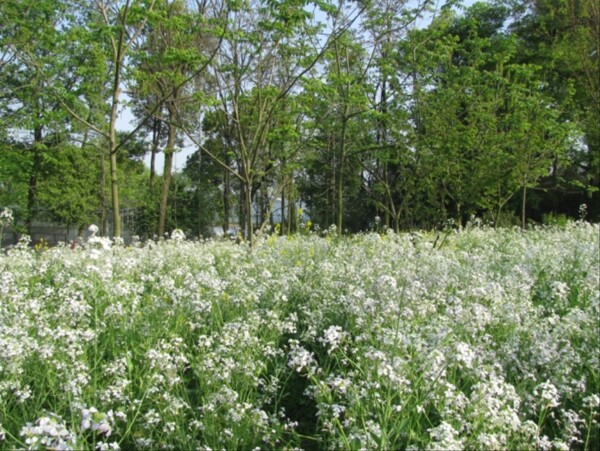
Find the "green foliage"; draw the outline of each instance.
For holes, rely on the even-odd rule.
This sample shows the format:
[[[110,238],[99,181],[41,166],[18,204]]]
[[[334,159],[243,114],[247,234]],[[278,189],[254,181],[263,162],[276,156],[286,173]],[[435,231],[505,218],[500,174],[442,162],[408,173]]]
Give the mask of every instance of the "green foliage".
[[[556,214],[551,212],[542,216],[542,223],[546,225],[552,226],[556,226],[564,229],[567,225],[569,220],[565,214]]]
[[[597,76],[598,66],[598,49],[600,45],[600,35],[597,30],[600,24],[597,2],[586,0],[579,2],[564,0],[553,2],[542,0],[532,1],[526,0],[517,4],[513,11],[516,20],[511,26],[511,31],[520,39],[522,52],[520,57],[541,67],[546,82],[544,88],[562,108],[562,120],[575,125],[579,132],[578,140],[572,142],[568,159],[557,167],[564,181],[557,185],[565,191],[578,190],[578,201],[573,201],[570,194],[559,191],[553,194],[563,210],[568,211],[569,204],[591,203],[594,218],[600,216],[600,195],[587,195],[588,187],[593,190],[600,187],[600,115],[600,80]]]
[[[43,167],[44,177],[39,186],[39,202],[49,211],[57,223],[83,228],[97,221],[99,211],[101,207],[99,192],[100,166],[99,156],[95,149],[81,149],[76,147],[64,146],[45,156]]]
[[[540,222],[549,211],[577,218],[579,205],[588,204],[590,219],[600,218],[600,98],[597,73],[598,51],[598,9],[594,0],[528,0],[475,3],[467,8],[452,0],[436,12],[426,1],[415,5],[400,1],[214,0],[203,2],[144,0],[81,2],[38,0],[5,0],[0,6],[0,204],[16,206],[18,219],[30,224],[37,208],[51,213],[56,220],[82,224],[91,221],[96,211],[107,212],[109,196],[114,210],[138,208],[142,234],[149,236],[178,226],[198,236],[220,221],[227,228],[234,219],[253,238],[252,203],[260,212],[260,222],[269,222],[269,206],[283,198],[289,222],[282,232],[294,230],[295,204],[302,201],[314,222],[324,228],[335,223],[340,232],[369,229],[378,215],[383,228],[442,227],[449,219],[463,225],[472,215],[488,218],[498,226],[517,213]],[[172,154],[192,144],[201,149],[202,164],[192,163],[172,187]],[[139,163],[148,152],[165,154],[166,167],[162,178],[146,173]],[[116,133],[125,92],[137,121],[133,132]]]
[[[0,144],[0,205],[25,210],[27,203],[28,175],[31,169],[32,164],[29,153],[21,146],[17,144],[4,142]]]

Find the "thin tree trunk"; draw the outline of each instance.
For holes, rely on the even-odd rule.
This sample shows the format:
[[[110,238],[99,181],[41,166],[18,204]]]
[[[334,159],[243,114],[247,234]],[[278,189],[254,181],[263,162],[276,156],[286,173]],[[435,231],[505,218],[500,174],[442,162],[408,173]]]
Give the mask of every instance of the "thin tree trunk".
[[[153,147],[151,151],[150,168],[149,186],[151,191],[152,191],[154,185],[154,181],[156,172],[155,173],[156,155],[156,149]]]
[[[113,83],[112,105],[109,123],[109,131],[108,135],[109,143],[109,156],[111,185],[113,224],[113,237],[121,237],[122,233],[122,228],[120,210],[118,184],[117,161],[117,157],[116,153],[117,149],[116,129],[116,125],[120,92],[120,82],[122,55],[117,53],[115,72]]]
[[[345,138],[347,126],[347,119],[345,116],[343,119],[341,135],[340,151],[338,163],[337,184],[337,233],[341,235],[343,232],[343,185],[344,181],[343,176],[343,166],[345,161],[346,155],[345,142]]]
[[[526,229],[526,203],[527,187],[525,183],[523,186],[522,206],[522,229]]]
[[[169,108],[168,142],[164,152],[165,161],[163,173],[163,185],[159,210],[159,216],[158,233],[159,237],[164,237],[166,230],[166,219],[170,186],[172,178],[172,172],[173,158],[175,147],[177,130],[174,124],[175,122],[176,111],[173,104]]]
[[[111,188],[112,202],[113,224],[113,237],[121,237],[122,233],[122,228],[120,211],[119,198],[118,184],[117,167],[117,160],[115,152],[111,152],[109,161],[110,161]]]
[[[202,235],[203,226],[202,215],[202,199],[200,191],[200,188],[202,180],[202,150],[200,147],[198,150],[198,181],[195,194],[197,198],[197,236],[199,239]]]
[[[280,229],[280,234],[281,236],[285,235],[286,231],[285,222],[285,210],[286,206],[285,201],[285,186],[282,190],[281,195],[281,203],[280,208],[281,208]]]
[[[106,163],[105,154],[103,150],[101,150],[101,232],[102,236],[108,236],[108,207],[107,203],[106,182]]]
[[[290,176],[290,185],[288,195],[288,212],[287,214],[288,218],[287,233],[290,234],[297,232],[297,217],[296,200],[294,196],[293,184],[294,174],[293,170]]]
[[[42,160],[39,146],[41,146],[43,139],[43,132],[41,127],[36,127],[34,131],[33,156],[33,163],[29,179],[28,190],[27,213],[27,219],[26,223],[27,233],[32,237],[33,228],[34,210],[37,199],[38,177],[41,167]]]
[[[387,199],[388,204],[388,208],[385,209],[384,214],[385,215],[384,222],[386,230],[390,228],[390,212],[394,205],[392,196],[388,194]],[[386,161],[383,165],[383,179],[387,185],[387,181],[389,180],[388,171],[388,165]]]
[[[324,223],[326,228],[330,227],[333,223],[333,213],[335,209],[335,187],[337,167],[336,160],[335,156],[331,149],[333,148],[332,144],[330,141],[328,144],[328,153],[332,152],[331,153],[330,168],[331,166],[331,175],[328,179],[326,185],[326,206],[324,214]]]
[[[173,150],[169,149],[165,149],[165,161],[163,177],[163,183],[159,211],[158,237],[163,237],[166,231],[166,216],[168,204],[169,191],[172,177],[171,175],[173,158]]]
[[[159,118],[153,118],[152,129],[152,143],[150,165],[150,172],[149,185],[151,192],[152,192],[156,175],[155,164],[156,166],[156,156],[160,142],[161,132],[161,127],[162,123]]]
[[[350,86],[348,82],[344,89],[343,87],[339,94],[344,103],[344,107],[342,117],[342,123],[341,138],[338,164],[337,195],[337,207],[336,211],[337,217],[337,232],[340,236],[343,232],[343,186],[344,182],[343,173],[344,165],[346,157],[346,137],[349,108],[348,101]],[[341,66],[337,41],[334,44],[337,72],[337,76],[341,76]],[[349,68],[346,58],[346,73],[349,74]],[[347,50],[346,51],[346,57],[348,57]]]
[[[230,200],[230,174],[228,170],[224,170],[224,179],[223,202],[223,230],[224,234],[228,233],[230,226],[230,213],[231,209]],[[229,162],[226,163],[229,165]]]
[[[295,200],[290,198],[289,202],[288,203],[288,233],[292,234],[296,232],[297,230],[297,212]]]
[[[238,221],[239,223],[239,231],[243,236],[246,232],[246,217],[247,219],[246,210],[246,203],[245,184],[242,182],[240,182],[239,205]]]
[[[247,180],[244,182],[245,188],[245,199],[244,199],[246,218],[247,239],[249,242],[251,248],[253,245],[253,227],[252,218],[253,214],[252,209],[252,181]]]

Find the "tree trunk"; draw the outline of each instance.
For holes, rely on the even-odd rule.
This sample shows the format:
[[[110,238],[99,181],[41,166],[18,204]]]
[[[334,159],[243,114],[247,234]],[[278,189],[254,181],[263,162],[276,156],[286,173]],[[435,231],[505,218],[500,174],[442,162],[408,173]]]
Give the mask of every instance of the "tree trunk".
[[[113,221],[113,237],[121,237],[122,233],[122,228],[120,211],[119,198],[118,184],[117,167],[117,161],[116,152],[111,152],[110,157],[111,190],[112,199]]]
[[[30,174],[28,186],[27,216],[26,226],[27,232],[30,236],[32,235],[33,223],[33,219],[36,200],[37,194],[37,176],[39,164],[40,157],[39,156],[39,150],[35,149],[33,150],[34,154],[33,157],[34,161],[32,169]]]
[[[102,236],[108,236],[108,207],[106,189],[106,165],[105,154],[103,150],[101,152],[101,228],[100,228]]]
[[[522,229],[526,229],[526,203],[527,187],[525,183],[523,186],[522,207],[521,215],[522,223]]]
[[[155,167],[156,161],[156,156],[160,142],[161,128],[162,124],[160,118],[153,118],[152,129],[152,146],[151,151],[150,170],[149,187],[152,194],[156,173]]]
[[[33,227],[34,211],[37,198],[37,191],[38,175],[41,169],[42,159],[40,147],[43,142],[43,130],[41,126],[37,126],[34,130],[33,157],[33,163],[29,179],[28,188],[27,215],[27,219],[26,223],[27,233],[32,237]]]
[[[268,194],[267,184],[263,182],[260,188],[260,215],[261,217],[260,224],[264,224],[268,220],[268,216],[270,211],[270,200]]]
[[[245,186],[245,197],[244,201],[245,205],[247,237],[251,248],[253,244],[253,227],[252,218],[253,214],[252,209],[252,180],[247,180],[244,182]]]
[[[328,153],[331,153],[330,168],[331,166],[331,173],[326,183],[326,204],[324,214],[324,224],[325,228],[330,227],[333,223],[333,213],[335,209],[335,187],[337,167],[336,163],[336,159],[334,154],[332,150],[331,150],[333,146],[329,142],[328,147]]]
[[[152,192],[154,184],[155,174],[156,152],[157,153],[155,148],[153,147],[151,151],[150,168],[149,187],[151,192]]]
[[[281,195],[281,203],[280,208],[281,208],[280,229],[280,234],[281,236],[285,235],[286,231],[285,222],[285,206],[286,208],[285,199],[285,186],[282,190]]]
[[[169,191],[172,177],[171,175],[173,158],[173,149],[165,149],[165,160],[163,178],[163,184],[160,202],[159,213],[158,236],[163,238],[166,231],[166,217],[168,202]]]
[[[224,170],[224,175],[223,206],[223,230],[224,234],[228,233],[230,226],[230,213],[231,209],[230,202],[230,174],[228,170]],[[226,163],[229,165],[229,162]]]
[[[386,230],[390,228],[391,223],[390,212],[394,206],[393,200],[392,196],[388,194],[387,197],[388,208],[385,209],[384,214],[384,222]],[[389,180],[388,171],[388,166],[387,162],[383,164],[383,179],[387,188],[387,181]]]
[[[244,183],[240,182],[239,205],[238,221],[239,223],[239,231],[243,236],[246,232],[246,217],[247,219],[246,210],[246,200],[245,202],[246,196],[245,191],[246,191]]]
[[[297,213],[296,204],[294,199],[290,198],[288,202],[288,233],[292,234],[296,232],[297,230]]]
[[[159,210],[159,216],[158,233],[159,237],[164,237],[166,230],[166,219],[170,186],[172,178],[172,172],[173,158],[175,147],[177,130],[174,124],[175,120],[176,112],[174,105],[169,105],[169,114],[168,137],[167,145],[164,151],[164,156],[165,160],[163,174],[163,185]]]
[[[347,125],[347,117],[344,116],[342,125],[340,149],[338,164],[337,179],[337,232],[340,236],[343,232],[343,185],[344,181],[343,176],[343,167],[346,156],[345,141]]]
[[[113,237],[121,237],[122,233],[122,228],[120,212],[118,185],[117,160],[117,150],[116,125],[120,92],[120,85],[121,65],[123,56],[117,53],[115,72],[113,83],[112,104],[110,117],[108,138],[109,142],[109,159],[110,167],[111,187],[113,218]]]
[[[296,200],[294,194],[293,180],[294,176],[294,171],[291,172],[290,179],[290,185],[288,193],[287,220],[287,233],[290,234],[297,232],[297,217]],[[284,210],[282,208],[282,215]]]

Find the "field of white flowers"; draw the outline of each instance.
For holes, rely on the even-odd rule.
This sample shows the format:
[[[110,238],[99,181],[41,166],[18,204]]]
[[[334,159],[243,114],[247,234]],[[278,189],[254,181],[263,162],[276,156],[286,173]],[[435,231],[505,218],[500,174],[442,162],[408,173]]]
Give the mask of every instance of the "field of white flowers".
[[[438,237],[430,234],[370,234],[341,238],[330,236],[262,237],[253,248],[229,242],[194,242],[178,239],[122,246],[94,237],[82,248],[58,247],[41,251],[21,246],[0,255],[0,448],[51,449],[334,449],[592,449],[599,438],[599,226],[577,221],[564,228],[539,228],[527,231],[472,228]]]

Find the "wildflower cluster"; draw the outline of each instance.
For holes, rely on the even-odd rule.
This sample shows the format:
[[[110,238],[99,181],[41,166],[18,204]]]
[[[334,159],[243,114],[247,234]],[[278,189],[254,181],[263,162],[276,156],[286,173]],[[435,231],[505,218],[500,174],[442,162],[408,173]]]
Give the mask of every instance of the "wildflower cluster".
[[[13,215],[12,210],[8,209],[9,208],[4,208],[0,213],[0,228],[6,227],[11,225],[13,221]]]
[[[74,435],[68,430],[60,417],[53,415],[40,417],[34,424],[28,423],[22,428],[20,434],[24,439],[25,443],[29,449],[52,449],[62,450],[73,449],[76,443]]]
[[[579,221],[560,228],[546,227],[527,231],[473,227],[448,231],[441,247],[432,234],[367,234],[341,239],[333,228],[321,237],[313,233],[295,237],[259,236],[253,248],[227,241],[190,242],[176,230],[169,239],[126,246],[98,236],[95,226],[85,246],[59,246],[40,253],[23,245],[0,256],[0,447],[25,449],[274,449],[311,447],[341,449],[553,449],[590,448],[600,437],[597,423],[600,409],[598,316],[600,312],[598,226]]]
[[[7,208],[3,208],[0,212],[0,245],[2,242],[3,232],[5,228],[11,226],[13,222],[13,211]]]

